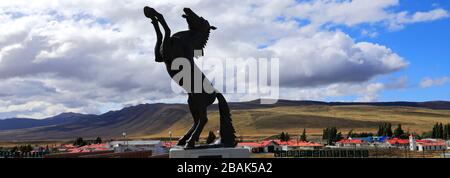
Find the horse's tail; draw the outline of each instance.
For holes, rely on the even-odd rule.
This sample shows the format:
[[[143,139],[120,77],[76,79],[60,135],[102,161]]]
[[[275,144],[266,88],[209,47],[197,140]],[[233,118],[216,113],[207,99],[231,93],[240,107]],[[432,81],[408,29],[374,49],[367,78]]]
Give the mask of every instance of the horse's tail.
[[[217,93],[216,98],[217,96],[220,115],[220,131],[221,143],[226,147],[235,147],[237,143],[236,144],[235,138],[236,138],[235,134],[235,130],[232,124],[232,122],[230,110],[227,102],[224,97],[221,93]]]

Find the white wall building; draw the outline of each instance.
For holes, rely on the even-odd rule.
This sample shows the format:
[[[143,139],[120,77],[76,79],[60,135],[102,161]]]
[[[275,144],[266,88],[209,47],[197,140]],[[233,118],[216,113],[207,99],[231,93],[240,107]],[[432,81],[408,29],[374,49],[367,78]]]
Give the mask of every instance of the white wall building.
[[[447,145],[445,141],[443,140],[434,139],[430,139],[414,140],[416,139],[412,136],[410,136],[410,144],[409,146],[411,151],[440,151],[445,150],[447,149]]]
[[[267,152],[265,153],[270,152],[280,151],[282,150],[282,146],[277,143],[278,142],[272,141],[263,141],[264,152]]]
[[[147,151],[151,150],[152,151],[154,155],[165,153],[165,151],[163,147],[163,142],[159,140],[146,140],[144,141],[113,141],[108,143],[107,146],[108,148],[112,149],[116,152],[140,151]]]

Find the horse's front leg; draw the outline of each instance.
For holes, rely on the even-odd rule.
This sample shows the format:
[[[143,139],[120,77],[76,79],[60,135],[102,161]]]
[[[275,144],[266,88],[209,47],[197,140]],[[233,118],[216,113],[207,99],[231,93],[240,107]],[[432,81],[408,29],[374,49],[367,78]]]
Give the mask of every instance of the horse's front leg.
[[[153,21],[152,19],[152,23],[155,29],[157,37],[157,39],[154,50],[155,56],[155,61],[158,62],[163,62],[163,56],[161,54],[162,37],[162,35],[161,31],[159,27],[158,21]]]
[[[155,16],[156,16],[158,20],[161,24],[165,32],[164,37],[163,44],[163,54],[167,54],[168,53],[170,49],[169,46],[170,44],[171,30],[165,20],[162,14],[161,14],[156,11],[155,12]]]
[[[144,10],[145,15],[153,21],[151,23],[153,24],[156,34],[157,38],[155,47],[154,51],[155,55],[155,61],[158,62],[163,62],[163,58],[160,51],[161,51],[162,39],[163,37],[159,26],[157,17],[156,16],[157,12],[152,8],[148,7],[145,7]]]

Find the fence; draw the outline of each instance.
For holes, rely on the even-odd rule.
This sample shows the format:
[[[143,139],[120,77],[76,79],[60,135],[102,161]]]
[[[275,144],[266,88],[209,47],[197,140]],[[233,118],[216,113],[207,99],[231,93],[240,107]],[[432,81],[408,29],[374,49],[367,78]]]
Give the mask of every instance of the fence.
[[[0,151],[0,158],[43,158],[44,156],[45,155],[49,153],[47,152],[18,152],[4,151]]]
[[[295,158],[450,158],[450,156],[446,150],[434,151],[429,150],[421,151],[410,151],[408,147],[385,147],[383,148],[378,148],[364,149],[360,148],[350,149],[331,149],[309,150],[300,150],[278,151],[274,152],[274,157],[282,158],[286,158],[290,157]]]
[[[344,149],[325,149],[321,150],[299,150],[279,151],[275,151],[274,154],[275,157],[282,158],[292,157],[297,158],[365,158],[369,157],[369,150],[364,150]]]
[[[370,153],[370,157],[381,158],[387,158],[385,157],[392,158],[450,158],[448,155],[446,157],[447,151],[448,150],[432,150],[416,151],[412,151],[407,147],[391,147],[387,148],[379,148],[371,149]]]

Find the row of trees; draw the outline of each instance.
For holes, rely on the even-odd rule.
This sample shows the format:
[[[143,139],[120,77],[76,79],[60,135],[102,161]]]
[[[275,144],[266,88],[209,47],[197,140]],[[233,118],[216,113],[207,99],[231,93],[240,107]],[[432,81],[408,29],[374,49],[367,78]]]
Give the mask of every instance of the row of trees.
[[[286,132],[287,133],[282,132],[279,137],[280,141],[286,142],[290,140],[290,135]]]
[[[290,140],[291,139],[290,135],[286,132],[287,133],[283,132],[278,136],[278,140],[279,138],[281,142],[282,141],[286,142]],[[303,130],[302,134],[298,137],[299,139],[299,141],[307,142],[308,141],[306,133],[306,129],[303,129]]]
[[[19,151],[23,153],[27,153],[33,151],[33,147],[30,145],[22,145],[20,146],[16,146],[11,149],[11,152],[19,152]]]
[[[407,139],[411,133],[408,131],[404,131],[401,124],[398,124],[396,128],[392,131],[392,124],[387,122],[379,125],[378,130],[376,136],[385,136],[404,139]],[[450,138],[450,124],[443,125],[442,123],[436,123],[433,127],[431,134],[425,134],[421,136],[417,134],[414,134],[417,138],[426,137],[429,135],[433,138],[448,139]],[[336,127],[330,127],[323,130],[322,139],[327,140],[327,144],[331,145],[332,144],[343,139],[342,133],[338,131]],[[351,130],[347,133],[347,138],[353,138],[364,137],[375,136],[375,134],[370,132],[366,132],[356,133]],[[283,132],[276,137],[284,142],[291,140],[290,134],[286,132]],[[216,138],[213,132],[210,131],[207,140],[208,144],[213,142]],[[302,133],[299,137],[299,141],[308,141],[305,128]]]
[[[341,132],[338,132],[337,128],[335,127],[331,127],[323,130],[323,133],[322,138],[325,140],[327,140],[327,144],[330,145],[334,144],[334,143],[343,139]]]
[[[384,123],[379,125],[378,129],[377,136],[385,136],[398,138],[407,139],[410,133],[403,130],[401,124],[398,124],[395,130],[393,132],[392,129],[392,124],[390,123]],[[343,139],[342,133],[338,131],[336,127],[331,127],[323,130],[323,132],[322,139],[327,140],[327,144],[331,145],[332,144]],[[375,134],[369,132],[355,133],[351,130],[347,133],[347,138],[364,137],[375,136]],[[448,130],[450,127],[448,126],[447,127]]]
[[[392,127],[391,123],[384,123],[378,126],[378,130],[377,135],[380,136],[386,136],[391,137],[393,136]]]
[[[92,144],[101,144],[103,142],[101,138],[102,137],[98,137],[94,140],[85,140],[81,137],[78,137],[73,143],[74,146],[78,146],[79,147]]]
[[[446,139],[444,140],[450,139],[450,124],[436,123],[433,127],[431,132],[424,132],[421,136],[417,134],[414,133],[412,134],[418,138],[424,138],[429,137],[439,139]],[[385,124],[379,126],[378,134],[376,135],[382,136],[386,136],[398,138],[407,139],[411,133],[409,131],[405,132],[402,128],[401,124],[398,124],[397,128],[392,132],[391,125],[390,123],[383,123]]]
[[[347,135],[347,138],[351,138],[364,137],[374,136],[374,134],[369,132],[365,132],[357,133],[353,132],[353,130],[350,130]]]
[[[291,136],[286,132],[282,132],[281,134],[276,137],[279,139],[280,139],[280,141],[286,142],[290,140],[291,140]],[[209,144],[210,144],[214,142],[217,137],[216,136],[213,131],[209,131],[208,138],[207,136],[206,143]],[[305,128],[300,136],[299,135],[299,140],[302,141],[307,141],[306,130]],[[80,142],[82,141],[77,141]]]
[[[431,135],[432,138],[445,139],[449,139],[450,135],[450,124],[443,125],[442,123],[436,123],[433,127]]]
[[[391,123],[384,123],[380,125],[379,124],[377,135],[380,136],[385,136],[397,138],[406,139],[408,138],[410,134],[409,132],[405,132],[402,128],[402,125],[400,124],[399,123],[394,131],[392,131],[392,127]]]

